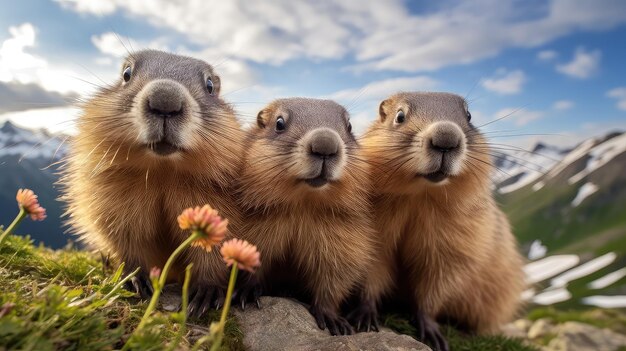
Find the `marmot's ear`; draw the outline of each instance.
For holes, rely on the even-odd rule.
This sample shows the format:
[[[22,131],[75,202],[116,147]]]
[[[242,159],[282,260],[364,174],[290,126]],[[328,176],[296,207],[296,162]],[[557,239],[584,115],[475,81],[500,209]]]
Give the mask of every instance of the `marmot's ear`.
[[[389,100],[388,99],[382,101],[379,106],[379,118],[381,122],[384,122],[386,120],[387,114],[385,110],[386,106],[387,105],[389,104]]]
[[[264,119],[264,116],[265,110],[262,110],[258,112],[257,117],[257,123],[258,127],[262,129],[266,127],[266,123]]]

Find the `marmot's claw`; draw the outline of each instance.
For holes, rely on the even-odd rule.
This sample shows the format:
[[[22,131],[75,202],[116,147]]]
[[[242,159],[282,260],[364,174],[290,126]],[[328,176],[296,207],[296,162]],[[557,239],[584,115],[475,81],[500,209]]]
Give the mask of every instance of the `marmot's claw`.
[[[437,323],[423,312],[420,311],[415,314],[411,322],[417,329],[417,335],[419,340],[429,345],[435,351],[449,351],[449,347],[447,341],[441,332]]]
[[[221,295],[223,300],[223,288],[213,285],[199,285],[194,287],[193,287],[189,296],[189,303],[187,312],[189,317],[194,318],[198,318],[204,315],[213,306],[218,304]]]
[[[352,327],[348,321],[342,317],[338,316],[336,313],[332,313],[325,309],[314,306],[311,305],[310,312],[314,317],[319,328],[323,330],[327,328],[331,335],[335,336],[338,335],[350,335],[354,333],[354,331]]]
[[[378,315],[376,307],[372,304],[363,303],[354,310],[348,315],[348,319],[355,328],[355,331],[362,332],[379,331],[378,319]]]
[[[255,303],[257,306],[257,308],[261,308],[260,299],[262,292],[262,287],[260,283],[256,277],[252,275],[248,275],[242,283],[241,281],[241,286],[234,292],[233,296],[233,300],[235,300],[235,304],[239,305],[243,311],[245,310],[246,304],[249,303]]]
[[[139,273],[126,282],[126,288],[131,291],[139,295],[142,300],[146,300],[151,298],[153,293],[153,289],[152,285],[148,276],[141,271]]]

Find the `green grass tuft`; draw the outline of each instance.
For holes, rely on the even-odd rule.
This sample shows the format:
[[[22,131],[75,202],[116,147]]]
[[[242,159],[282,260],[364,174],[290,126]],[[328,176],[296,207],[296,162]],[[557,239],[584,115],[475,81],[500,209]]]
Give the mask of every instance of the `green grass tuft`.
[[[147,304],[136,299],[133,294],[123,289],[121,270],[107,272],[98,258],[86,252],[68,249],[55,251],[44,247],[35,247],[29,237],[9,236],[0,248],[0,307],[0,327],[0,349],[39,350],[107,350],[120,349],[138,324]],[[169,341],[173,340],[179,327],[175,314],[157,312],[144,332],[133,341],[133,350],[163,350]],[[233,317],[227,321],[223,350],[244,350],[242,342],[243,337]],[[219,320],[219,311],[213,311],[201,321],[190,321],[194,324],[208,325],[210,320]],[[189,346],[185,337],[180,346]]]
[[[535,347],[528,345],[522,340],[501,335],[485,336],[472,336],[466,335],[450,327],[444,327],[443,331],[445,336],[449,343],[450,349],[456,351],[488,350],[493,351],[539,351]],[[387,327],[400,333],[416,337],[416,330],[409,322],[406,316],[391,314],[384,317],[384,325]]]
[[[603,309],[575,310],[568,310],[566,311],[558,310],[552,307],[543,307],[534,309],[528,313],[527,318],[532,321],[545,318],[550,320],[557,324],[564,323],[568,321],[574,321],[592,325],[599,328],[608,328],[619,333],[626,334],[626,313],[617,309]]]

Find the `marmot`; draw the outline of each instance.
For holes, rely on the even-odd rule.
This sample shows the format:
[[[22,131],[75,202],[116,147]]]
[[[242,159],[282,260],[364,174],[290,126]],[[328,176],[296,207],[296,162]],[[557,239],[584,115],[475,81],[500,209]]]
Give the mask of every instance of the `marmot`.
[[[266,292],[276,295],[288,291],[310,303],[310,311],[321,329],[327,328],[332,335],[353,333],[351,326],[340,314],[340,305],[366,276],[372,260],[374,235],[368,196],[368,167],[362,157],[360,148],[352,133],[348,112],[334,101],[303,98],[288,98],[273,101],[257,115],[257,126],[250,130],[240,187],[242,212],[246,219],[239,235],[257,245],[263,262],[257,274]]]
[[[394,291],[407,299],[421,338],[437,348],[447,349],[446,343],[438,330],[436,320],[453,321],[468,331],[480,333],[493,331],[512,318],[520,306],[521,294],[524,288],[523,261],[506,217],[497,206],[492,196],[490,177],[493,168],[487,141],[470,121],[471,116],[464,98],[450,93],[424,93],[413,92],[396,94],[380,103],[378,118],[361,138],[366,159],[371,163],[374,194],[375,221],[380,239],[377,261],[367,276],[360,308],[352,315],[359,329],[368,329],[375,323],[379,301]]]
[[[153,291],[148,276],[151,266],[162,267],[175,248],[191,234],[178,228],[177,217],[185,208],[208,203],[229,219],[232,233],[240,222],[240,214],[230,188],[241,166],[244,135],[231,106],[220,98],[220,78],[210,65],[200,60],[153,50],[130,53],[121,67],[120,79],[111,85],[101,87],[94,96],[82,104],[82,113],[77,122],[78,134],[71,142],[71,154],[62,181],[65,189],[63,199],[68,203],[69,225],[84,243],[123,262],[128,273],[140,266],[142,272],[133,279],[133,288],[145,298]],[[189,248],[180,260],[171,278],[178,279],[187,263],[193,262],[191,314],[199,314],[223,295],[223,283],[227,270],[216,249],[210,255],[199,248]]]

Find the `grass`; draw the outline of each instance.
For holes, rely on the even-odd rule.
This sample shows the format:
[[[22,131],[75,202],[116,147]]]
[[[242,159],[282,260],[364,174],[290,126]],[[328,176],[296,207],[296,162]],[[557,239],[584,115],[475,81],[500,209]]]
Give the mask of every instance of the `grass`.
[[[100,259],[86,252],[69,249],[61,250],[51,250],[42,246],[36,247],[28,237],[9,236],[0,249],[0,349],[39,350],[111,350],[121,348],[137,325],[147,304],[135,298],[133,294],[123,289],[121,269],[115,270],[104,267]],[[578,321],[626,334],[626,316],[623,312],[607,310],[579,311],[562,311],[551,308],[537,308],[530,312],[529,319],[549,318],[558,324],[567,321]],[[492,350],[537,351],[522,340],[501,336],[468,336],[446,327],[444,332],[453,350]],[[151,350],[161,350],[173,340],[180,326],[176,323],[177,315],[157,312],[144,333],[134,340],[132,349]],[[244,350],[243,335],[232,317],[226,325],[226,332],[222,350]],[[384,322],[385,326],[405,334],[415,336],[415,330],[404,315],[387,315]],[[219,319],[219,311],[211,311],[209,315],[192,323],[203,326]],[[181,344],[182,348],[188,347],[190,341],[185,337]]]
[[[456,351],[469,351],[480,350],[503,351],[538,351],[538,349],[525,343],[523,340],[500,335],[482,336],[469,336],[459,332],[453,328],[449,327],[444,327],[443,331],[445,336],[449,343],[450,349]],[[416,337],[416,329],[408,322],[408,316],[393,314],[389,314],[384,317],[384,326],[403,334],[410,335]]]
[[[147,304],[135,298],[133,294],[123,289],[122,269],[115,270],[105,269],[99,260],[86,252],[73,250],[51,250],[44,247],[35,247],[29,237],[9,236],[0,248],[0,335],[0,349],[39,350],[109,350],[121,348],[139,322]],[[176,322],[176,314],[157,312],[143,333],[133,342],[133,349],[150,350],[162,350],[169,340],[173,340],[179,326]],[[234,319],[229,319],[222,350],[243,350],[242,336]],[[195,323],[206,326],[212,320],[219,320],[219,313],[213,310],[209,315]],[[181,346],[188,346],[189,342],[185,337]]]
[[[557,324],[564,323],[570,321],[574,321],[592,325],[601,328],[608,328],[619,333],[626,334],[626,313],[620,310],[602,309],[591,309],[582,311],[578,310],[569,310],[565,311],[556,309],[552,307],[544,307],[531,310],[527,317],[532,321],[544,318],[548,319]]]

